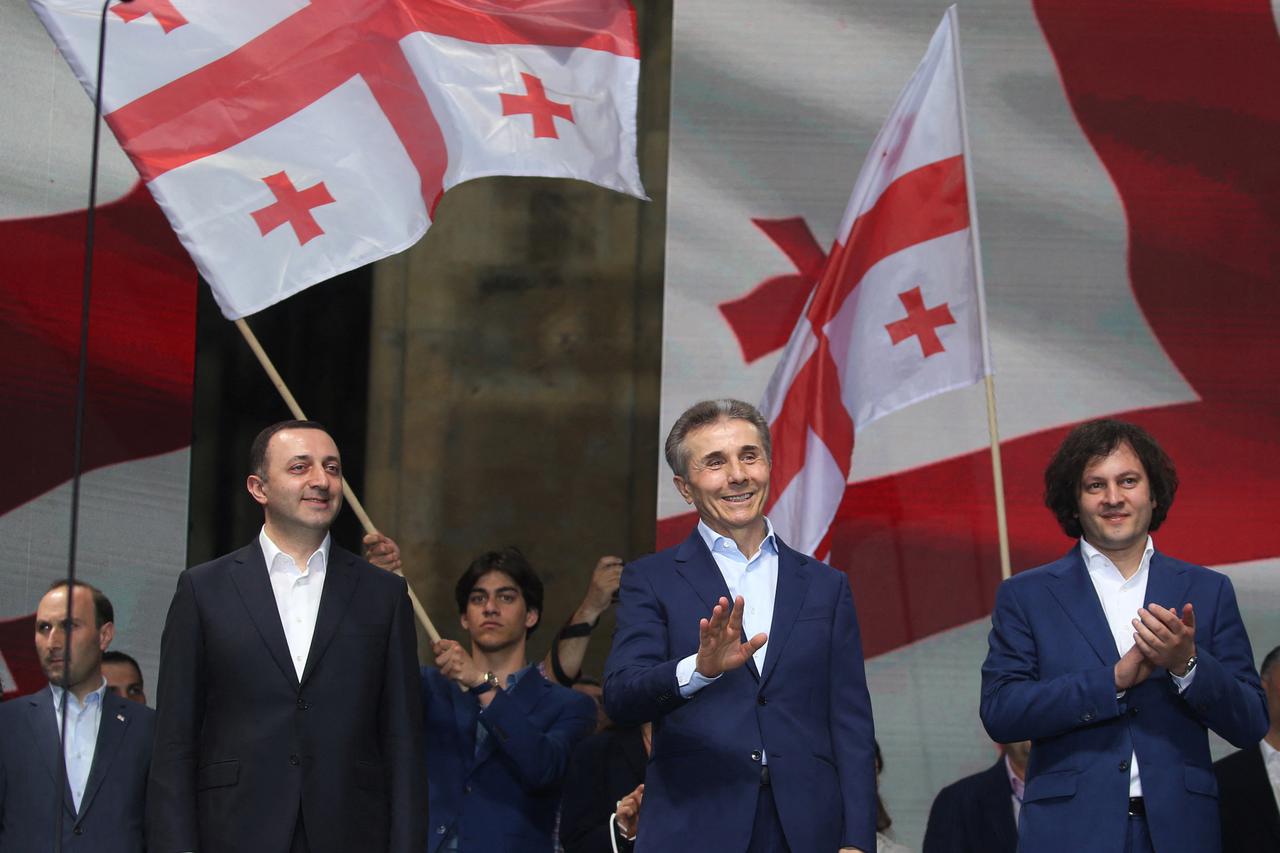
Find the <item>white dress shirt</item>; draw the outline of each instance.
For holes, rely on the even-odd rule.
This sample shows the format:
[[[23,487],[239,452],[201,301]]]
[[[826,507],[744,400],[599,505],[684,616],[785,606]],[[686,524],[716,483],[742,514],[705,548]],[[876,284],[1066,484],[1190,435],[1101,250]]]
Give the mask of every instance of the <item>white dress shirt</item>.
[[[93,762],[101,720],[102,700],[107,684],[104,676],[101,685],[94,691],[86,695],[82,703],[73,693],[67,693],[66,700],[67,721],[65,736],[65,754],[67,779],[72,795],[75,809],[78,815]],[[61,686],[51,684],[55,714],[55,723],[62,732],[62,696],[65,691]]]
[[[320,546],[308,559],[305,567],[299,569],[293,559],[278,548],[267,535],[263,527],[259,539],[267,567],[270,582],[292,661],[299,680],[304,671],[314,632],[325,578],[331,539],[327,533]]]
[[[765,518],[766,535],[757,552],[750,557],[744,556],[732,539],[718,534],[700,520],[697,529],[706,544],[726,584],[731,601],[740,595],[744,598],[743,625],[744,633],[749,638],[759,633],[769,633],[771,628],[778,575],[778,554],[775,536],[771,523]],[[687,698],[714,680],[696,673],[696,653],[681,660],[677,666],[676,677],[681,695]],[[767,653],[768,642],[752,655],[758,672],[762,672]]]
[[[1137,571],[1127,581],[1111,560],[1082,538],[1080,544],[1089,575],[1098,596],[1119,655],[1122,657],[1135,645],[1133,619],[1137,618],[1139,609],[1147,606],[1146,591],[1150,573],[1149,568],[1154,549],[1153,540],[1149,537]],[[1130,798],[1143,796],[1136,752],[1130,758]],[[1183,692],[1193,682],[1194,670],[1181,678],[1170,674],[1179,692]]]
[[[1280,753],[1265,740],[1260,742],[1260,748],[1274,798],[1280,809]]]

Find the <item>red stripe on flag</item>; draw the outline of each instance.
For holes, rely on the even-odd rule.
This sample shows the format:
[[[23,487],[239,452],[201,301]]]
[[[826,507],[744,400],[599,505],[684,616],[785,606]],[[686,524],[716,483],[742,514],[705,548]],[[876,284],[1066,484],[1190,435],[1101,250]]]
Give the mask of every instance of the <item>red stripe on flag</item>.
[[[901,176],[890,184],[871,208],[856,219],[844,244],[836,242],[816,293],[807,313],[813,328],[820,329],[838,313],[846,298],[871,267],[885,258],[909,247],[968,227],[969,219],[963,160],[962,156],[955,156],[926,165]]]
[[[423,197],[430,203],[440,194],[446,154],[442,135],[429,104],[398,43],[405,37],[421,30],[478,43],[585,47],[638,57],[631,6],[623,2],[591,10],[568,0],[552,0],[522,5],[519,12],[486,8],[483,12],[458,2],[421,0],[408,12],[393,4],[379,3],[357,16],[345,0],[317,0],[234,51],[111,112],[106,118],[146,182],[178,167],[234,146],[295,114],[356,75],[370,85],[423,179]]]

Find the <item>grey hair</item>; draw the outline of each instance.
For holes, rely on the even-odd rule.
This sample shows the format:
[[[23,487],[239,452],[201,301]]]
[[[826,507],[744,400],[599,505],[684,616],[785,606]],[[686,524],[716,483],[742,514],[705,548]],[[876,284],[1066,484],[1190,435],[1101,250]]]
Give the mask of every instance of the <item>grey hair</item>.
[[[674,423],[665,442],[665,458],[673,473],[683,478],[688,474],[689,453],[685,443],[686,436],[695,430],[721,420],[744,420],[755,426],[759,435],[766,460],[772,463],[771,437],[768,424],[757,408],[743,401],[729,398],[701,401],[688,408]]]

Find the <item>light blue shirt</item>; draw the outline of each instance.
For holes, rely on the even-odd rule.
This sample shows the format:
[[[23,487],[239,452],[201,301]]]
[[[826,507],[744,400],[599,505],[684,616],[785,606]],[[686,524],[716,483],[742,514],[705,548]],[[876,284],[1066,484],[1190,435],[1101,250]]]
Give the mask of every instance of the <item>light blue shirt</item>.
[[[66,700],[67,720],[65,738],[65,754],[67,779],[78,814],[93,762],[101,719],[102,700],[107,684],[105,676],[100,686],[94,691],[86,695],[82,703],[73,693],[67,693]],[[62,731],[62,696],[65,691],[61,686],[51,684],[56,723],[60,732]]]
[[[771,523],[765,518],[766,535],[758,551],[750,557],[743,555],[732,538],[720,535],[700,520],[696,528],[706,544],[727,586],[731,600],[740,595],[744,598],[743,629],[748,638],[760,633],[768,634],[771,628],[777,584],[779,563],[776,539]],[[678,687],[681,695],[687,698],[714,681],[696,672],[696,652],[678,662],[676,673]],[[768,648],[768,642],[752,655],[758,671],[762,672]]]

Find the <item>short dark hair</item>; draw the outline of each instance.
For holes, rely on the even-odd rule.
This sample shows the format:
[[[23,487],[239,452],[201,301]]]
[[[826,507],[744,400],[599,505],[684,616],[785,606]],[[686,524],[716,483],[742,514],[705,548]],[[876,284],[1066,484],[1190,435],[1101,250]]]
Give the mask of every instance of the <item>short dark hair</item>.
[[[94,603],[95,615],[95,627],[99,628],[110,622],[114,622],[114,609],[110,601],[102,591],[92,585],[76,579],[75,586],[84,587],[90,591]],[[46,591],[46,594],[60,588],[69,586],[69,580],[65,578],[53,580]]]
[[[140,676],[142,672],[141,668],[136,659],[124,652],[115,650],[108,650],[102,654],[102,663],[119,663],[128,664],[134,667],[138,672]]]
[[[318,421],[293,419],[274,423],[261,430],[255,437],[251,445],[249,460],[249,472],[261,478],[266,480],[266,458],[267,450],[270,440],[276,433],[288,429],[315,429],[329,435],[328,429]]]
[[[531,635],[541,621],[544,589],[542,582],[527,559],[516,546],[508,546],[503,549],[484,553],[472,561],[455,586],[455,597],[460,615],[466,612],[470,595],[483,576],[495,571],[503,572],[512,578],[520,589],[528,610],[536,610],[539,615],[538,621],[526,631],[526,636]]]
[[[723,419],[734,419],[745,420],[757,428],[766,461],[772,462],[770,429],[768,423],[756,407],[743,401],[730,398],[700,401],[688,408],[677,418],[666,439],[664,452],[667,463],[675,475],[687,478],[689,460],[685,440],[689,433],[704,426],[715,423]]]
[[[1260,678],[1266,679],[1269,672],[1280,663],[1280,645],[1270,651],[1264,658],[1259,669]]]
[[[1130,447],[1143,465],[1154,505],[1149,530],[1154,532],[1161,526],[1171,508],[1178,485],[1178,477],[1172,461],[1149,433],[1137,425],[1112,419],[1098,419],[1078,425],[1069,432],[1047,466],[1044,476],[1045,487],[1044,504],[1054,515],[1065,535],[1078,539],[1083,533],[1079,518],[1079,493],[1084,472],[1091,462],[1109,455],[1124,443]]]

